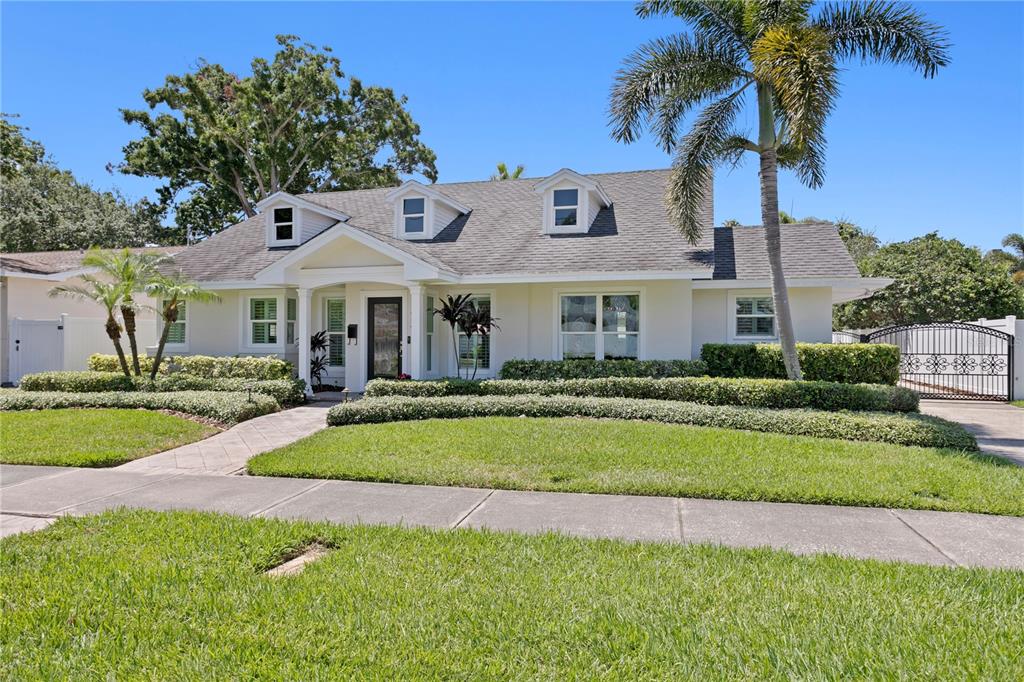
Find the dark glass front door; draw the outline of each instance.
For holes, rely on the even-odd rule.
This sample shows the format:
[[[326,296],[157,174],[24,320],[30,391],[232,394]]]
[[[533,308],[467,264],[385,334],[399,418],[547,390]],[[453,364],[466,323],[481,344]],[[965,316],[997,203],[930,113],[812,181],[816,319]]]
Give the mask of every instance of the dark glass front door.
[[[400,297],[393,298],[368,298],[368,378],[396,378],[401,372],[401,349],[402,331],[401,327],[402,309],[402,301]]]

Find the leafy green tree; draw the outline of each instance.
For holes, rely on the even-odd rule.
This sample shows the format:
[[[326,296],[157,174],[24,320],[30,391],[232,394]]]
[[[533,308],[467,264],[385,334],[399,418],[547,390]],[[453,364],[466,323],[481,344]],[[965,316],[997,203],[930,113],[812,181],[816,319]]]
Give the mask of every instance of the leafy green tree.
[[[675,15],[689,24],[693,32],[652,41],[629,56],[612,89],[610,111],[614,138],[627,143],[637,140],[648,123],[664,150],[675,153],[667,194],[670,212],[683,234],[694,244],[701,237],[700,208],[716,164],[737,161],[748,151],[759,157],[762,222],[765,234],[779,337],[788,377],[801,378],[782,263],[777,179],[778,167],[793,169],[801,181],[814,189],[822,184],[825,176],[825,126],[839,93],[839,64],[845,60],[875,61],[909,65],[931,78],[948,60],[948,45],[944,32],[907,5],[881,1],[820,5],[813,13],[811,0],[642,0],[635,8],[639,16]],[[735,126],[748,95],[756,99],[757,135],[751,140]],[[688,133],[679,140],[677,132],[686,113],[703,105]]]
[[[49,297],[56,297],[60,296],[95,302],[105,309],[106,315],[105,330],[115,349],[120,365],[125,376],[131,376],[124,351],[120,341],[122,328],[116,317],[116,311],[123,299],[124,291],[121,284],[96,277],[90,274],[80,276],[83,284],[79,285],[58,285],[49,291]]]
[[[897,324],[1003,317],[1009,315],[1024,316],[1024,288],[1016,286],[1006,270],[983,256],[979,249],[966,246],[956,239],[943,239],[934,232],[911,240],[886,245],[860,263],[862,274],[867,277],[892,277],[896,282],[869,298],[835,306],[834,321],[838,328],[856,329],[881,327]]]
[[[1024,285],[1024,233],[1011,233],[1003,239],[1002,246],[1009,250],[993,249],[986,255],[986,259],[996,263],[1007,269],[1017,284]]]
[[[124,173],[167,180],[158,193],[164,206],[178,208],[177,222],[195,239],[218,231],[242,217],[255,215],[255,204],[278,191],[297,193],[388,186],[398,183],[399,174],[418,172],[436,181],[435,153],[419,140],[420,129],[406,109],[406,100],[387,88],[364,86],[356,77],[346,78],[330,49],[299,42],[296,36],[278,35],[279,49],[272,61],[255,57],[248,77],[238,77],[217,64],[201,61],[195,72],[168,76],[162,86],[142,93],[150,111],[123,109],[124,121],[141,126],[144,135],[124,148],[124,162],[117,167]],[[180,194],[186,195],[183,205],[177,203]]]
[[[876,253],[880,247],[880,241],[873,232],[864,229],[850,221],[840,220],[835,223],[839,234],[855,262],[858,266],[868,258]]]
[[[116,192],[101,192],[75,180],[71,173],[61,170],[47,157],[43,145],[24,136],[24,129],[9,122],[6,116],[0,119],[0,143],[3,149],[2,178],[0,185],[0,251],[11,252],[83,249],[95,246],[110,248],[129,246],[143,246],[149,243],[180,243],[179,234],[160,225],[158,208],[147,201],[132,203]]]
[[[177,321],[181,305],[190,302],[210,303],[219,302],[220,298],[216,293],[202,289],[199,285],[184,278],[179,273],[169,275],[160,275],[151,280],[145,287],[146,293],[162,303],[159,310],[163,324],[163,329],[158,343],[157,352],[150,373],[150,378],[155,380],[161,364],[171,325]]]
[[[490,177],[491,180],[503,180],[516,179],[520,178],[526,168],[521,164],[517,165],[514,170],[509,171],[508,166],[503,162],[497,164],[496,168],[497,172]]]

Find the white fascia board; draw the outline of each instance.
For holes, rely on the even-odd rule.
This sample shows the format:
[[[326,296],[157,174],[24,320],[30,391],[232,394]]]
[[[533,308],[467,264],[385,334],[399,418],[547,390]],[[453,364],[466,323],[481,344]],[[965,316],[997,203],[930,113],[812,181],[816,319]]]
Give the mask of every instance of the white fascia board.
[[[894,280],[890,278],[787,278],[786,283],[789,288],[814,287],[831,287],[841,289],[869,289],[873,292],[892,284]],[[694,280],[693,289],[740,289],[771,288],[771,279],[749,280]]]
[[[462,214],[467,214],[471,212],[471,208],[449,197],[443,193],[419,182],[415,180],[408,180],[397,188],[385,195],[385,199],[387,203],[392,204],[405,195],[411,193],[421,194],[436,201],[442,202]]]
[[[612,202],[599,183],[568,168],[564,168],[542,180],[534,185],[534,191],[539,194],[543,192],[552,186],[562,182],[569,182],[577,184],[597,194],[605,207],[611,206]]]
[[[285,203],[298,208],[304,208],[311,211],[316,212],[339,221],[344,222],[350,220],[350,216],[342,212],[331,209],[318,204],[287,193],[282,191],[278,191],[259,202],[254,206],[262,212],[265,208],[278,203]]]
[[[94,274],[99,271],[95,268],[90,267],[88,268],[80,268],[52,273],[28,273],[0,268],[0,276],[11,278],[19,278],[48,281],[54,281],[59,282],[64,281],[87,274]]]
[[[694,280],[699,277],[705,277],[709,273],[705,270],[698,271],[657,271],[581,272],[514,274],[476,275],[464,276],[458,279],[458,283],[469,284],[479,284],[573,282],[626,281],[661,280]]]
[[[361,244],[396,259],[404,265],[417,264],[433,273],[452,275],[454,273],[447,273],[418,258],[384,242],[344,222],[339,222],[319,234],[293,250],[287,255],[258,272],[255,277],[261,285],[265,278],[283,279],[285,268],[314,253],[321,248],[330,244],[342,237],[348,237]],[[327,234],[326,240],[320,238]]]

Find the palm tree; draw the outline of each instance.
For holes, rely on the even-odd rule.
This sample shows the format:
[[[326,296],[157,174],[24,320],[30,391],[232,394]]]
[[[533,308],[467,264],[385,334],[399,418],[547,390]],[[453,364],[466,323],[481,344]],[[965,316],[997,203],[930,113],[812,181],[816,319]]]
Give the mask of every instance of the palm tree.
[[[82,261],[84,266],[95,268],[121,286],[123,294],[119,305],[125,332],[128,338],[132,357],[132,367],[136,376],[140,376],[141,372],[136,334],[136,313],[143,308],[134,298],[134,294],[142,292],[158,273],[157,267],[168,260],[167,256],[153,252],[132,253],[129,249],[117,250],[102,250],[94,247],[88,250]]]
[[[507,166],[504,162],[496,164],[497,173],[491,176],[490,180],[502,180],[517,179],[522,175],[525,170],[524,166],[520,164],[510,173]]]
[[[183,278],[179,275],[159,275],[145,286],[145,292],[152,297],[162,302],[160,309],[163,326],[156,354],[150,373],[150,379],[156,378],[163,356],[164,350],[172,324],[178,320],[179,307],[182,303],[191,302],[208,303],[217,302],[221,299],[217,294],[203,289],[197,284]]]
[[[437,315],[450,326],[454,350],[457,376],[461,377],[461,370],[459,360],[457,330],[471,303],[472,293],[454,296],[450,295],[441,300],[441,307],[433,310],[432,313]]]
[[[838,95],[838,63],[851,58],[909,65],[929,78],[949,62],[945,31],[906,5],[883,1],[825,4],[812,13],[811,0],[644,0],[635,7],[638,16],[675,15],[689,24],[693,32],[651,41],[627,58],[611,91],[610,112],[613,139],[628,143],[637,140],[648,123],[664,149],[675,154],[666,196],[671,217],[691,244],[700,240],[699,209],[717,163],[737,163],[746,151],[759,155],[761,208],[779,336],[788,377],[801,378],[782,262],[777,180],[778,167],[792,169],[806,186],[817,189],[824,181],[825,123]],[[755,141],[733,127],[748,95],[755,96],[758,129]],[[677,141],[677,131],[684,116],[697,105],[704,106],[687,134]]]
[[[95,302],[102,306],[107,312],[105,329],[115,348],[122,370],[126,376],[132,376],[120,341],[122,328],[116,318],[116,312],[123,299],[123,288],[119,283],[102,280],[92,275],[87,274],[80,277],[85,285],[59,285],[49,291],[49,297],[62,296]]]
[[[479,355],[483,342],[494,329],[501,330],[497,324],[498,318],[491,317],[489,307],[477,306],[473,301],[469,300],[457,322],[459,328],[467,338],[467,346],[472,349],[474,362],[471,379],[475,379],[479,365]],[[481,338],[481,344],[473,344],[473,337],[478,334]]]
[[[988,258],[1005,266],[1016,283],[1024,285],[1024,233],[1011,233],[1002,240],[1002,246],[1010,250],[994,249],[987,254]]]

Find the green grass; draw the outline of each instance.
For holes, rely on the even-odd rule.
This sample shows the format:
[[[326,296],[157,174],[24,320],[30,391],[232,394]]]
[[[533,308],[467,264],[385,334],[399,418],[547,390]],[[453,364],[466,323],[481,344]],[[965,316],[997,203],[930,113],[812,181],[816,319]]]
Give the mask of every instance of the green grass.
[[[491,417],[335,427],[249,460],[249,472],[256,475],[306,477],[529,490],[611,493],[876,506],[1024,515],[1024,470],[995,457],[944,450],[635,421]]]
[[[112,466],[202,439],[218,431],[213,427],[183,418],[154,411],[121,409],[55,409],[23,412],[0,412],[0,459],[1,463],[91,467]]]
[[[0,591],[4,616],[0,621],[0,678],[14,680],[93,679],[729,679],[1021,679],[1024,674],[1024,629],[1020,625],[1024,580],[1020,572],[941,568],[830,557],[799,557],[778,551],[604,541],[472,531],[440,531],[251,520],[209,514],[120,511],[89,518],[63,518],[45,531],[0,541]],[[315,539],[335,549],[297,576],[272,579],[260,573]]]
[[[1024,400],[1018,400],[1010,402],[1011,405],[1018,407],[1024,408]]]

